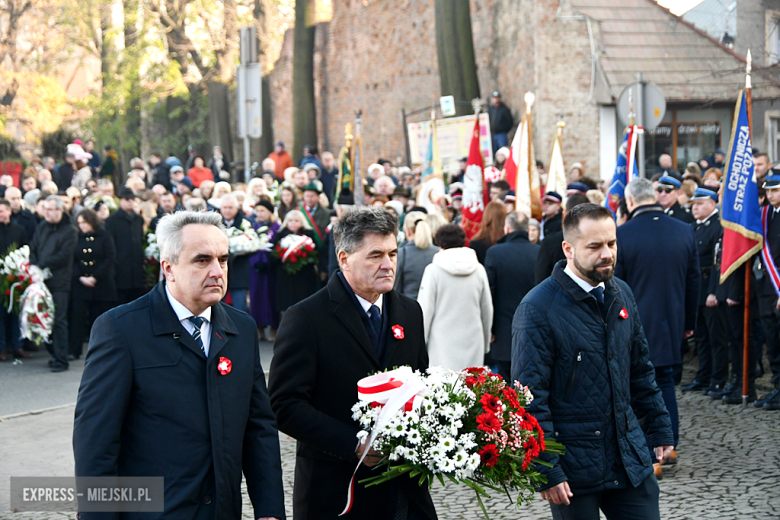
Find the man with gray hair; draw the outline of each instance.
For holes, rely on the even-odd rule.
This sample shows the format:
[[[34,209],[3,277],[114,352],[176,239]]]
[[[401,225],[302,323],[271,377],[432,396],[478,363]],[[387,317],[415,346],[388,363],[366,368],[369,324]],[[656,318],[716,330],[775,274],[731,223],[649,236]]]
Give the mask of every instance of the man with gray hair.
[[[259,340],[253,318],[221,303],[227,286],[228,264],[228,242],[221,215],[213,212],[180,212],[162,217],[157,229],[163,279],[151,292],[134,301],[103,314],[94,323],[76,407],[73,437],[76,476],[164,476],[164,512],[141,514],[145,518],[188,518],[207,519],[240,518],[242,472],[254,510],[252,518],[263,520],[285,518],[278,431],[269,401],[259,354]],[[104,513],[81,512],[79,519],[104,518]]]
[[[48,364],[52,372],[61,372],[69,369],[68,350],[68,308],[71,285],[73,260],[78,237],[76,229],[64,212],[64,204],[58,195],[49,195],[43,204],[44,210],[44,220],[38,224],[30,248],[30,260],[31,264],[51,271],[51,276],[44,281],[52,295],[55,311],[52,335],[52,343],[46,345],[52,357]]]
[[[490,286],[494,311],[492,331],[494,338],[489,356],[498,368],[498,373],[509,382],[511,377],[512,322],[516,309],[524,297],[535,285],[535,268],[540,246],[529,241],[528,234],[528,217],[522,212],[515,211],[507,215],[504,228],[505,235],[492,247],[488,249],[485,260],[485,266]]]
[[[335,224],[333,232],[340,271],[331,276],[327,286],[309,298],[289,308],[285,313],[276,337],[269,384],[272,405],[282,431],[298,440],[293,499],[294,520],[335,519],[345,508],[351,478],[363,453],[368,453],[354,478],[354,500],[347,518],[359,520],[436,519],[436,513],[427,487],[406,476],[373,487],[365,487],[359,481],[375,475],[370,469],[382,458],[357,437],[360,427],[352,418],[351,408],[355,403],[357,382],[368,374],[405,364],[416,370],[425,370],[429,364],[423,333],[423,314],[417,302],[393,290],[396,272],[397,242],[397,219],[382,208],[362,208],[344,213]]]
[[[662,206],[656,203],[651,181],[637,177],[626,186],[625,197],[631,219],[616,230],[618,251],[615,274],[630,286],[635,296],[648,343],[650,360],[654,366],[656,382],[661,391],[671,419],[675,447],[679,441],[677,404],[675,394],[675,368],[682,363],[682,341],[692,336],[695,328],[701,278],[695,235],[691,226],[664,213]],[[660,478],[662,461],[655,461],[652,445],[648,448],[655,464],[655,475]],[[674,464],[677,455],[675,450],[668,461]]]
[[[238,253],[230,255],[229,266],[228,293],[231,298],[231,305],[242,312],[247,312],[247,295],[250,284],[250,255]],[[240,209],[237,197],[232,194],[227,194],[221,197],[220,212],[223,218],[223,222],[226,227],[241,230],[247,227],[251,228],[251,224]]]

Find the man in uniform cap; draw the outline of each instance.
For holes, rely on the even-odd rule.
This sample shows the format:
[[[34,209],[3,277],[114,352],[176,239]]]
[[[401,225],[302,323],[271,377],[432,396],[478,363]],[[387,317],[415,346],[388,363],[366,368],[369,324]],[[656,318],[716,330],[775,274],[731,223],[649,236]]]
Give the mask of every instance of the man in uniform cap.
[[[571,195],[577,193],[586,194],[589,189],[587,185],[583,183],[579,182],[574,182],[567,185],[567,195]]]
[[[679,191],[682,185],[681,181],[676,178],[669,175],[664,175],[658,180],[658,184],[656,188],[656,198],[658,203],[663,207],[664,213],[685,223],[690,224],[694,224],[694,219],[692,215],[683,208],[678,202],[679,196]]]
[[[780,175],[773,173],[770,169],[770,175],[766,177],[763,187],[766,191],[766,195],[769,205],[766,211],[766,223],[764,227],[765,253],[754,270],[757,279],[756,286],[758,294],[758,303],[762,324],[766,333],[767,353],[770,363],[774,388],[771,392],[754,403],[754,407],[770,410],[780,410],[780,323],[778,319],[778,310],[780,310],[780,299],[778,299],[778,291],[772,281],[773,275],[778,282],[778,273],[777,268],[780,263],[780,201]]]
[[[504,194],[503,199],[503,203],[505,207],[507,214],[511,213],[515,211],[516,199],[516,194],[514,190],[509,190]]]
[[[540,240],[542,240],[548,235],[561,230],[562,222],[562,196],[554,191],[547,192],[542,200],[542,208],[543,216],[541,224]]]
[[[719,273],[712,270],[715,263],[715,249],[720,240],[723,230],[721,225],[717,206],[718,198],[717,190],[704,186],[696,189],[692,198],[692,212],[696,222],[694,227],[702,280],[698,303],[698,312],[694,338],[696,342],[699,367],[693,382],[681,387],[682,392],[703,391],[706,396],[712,391],[721,391],[728,377],[728,334],[718,308],[718,300],[716,295],[719,283]]]

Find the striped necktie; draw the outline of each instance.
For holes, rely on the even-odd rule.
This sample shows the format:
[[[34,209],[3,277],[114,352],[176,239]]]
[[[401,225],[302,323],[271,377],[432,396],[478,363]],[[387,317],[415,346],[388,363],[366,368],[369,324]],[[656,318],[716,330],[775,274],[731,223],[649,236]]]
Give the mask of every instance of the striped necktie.
[[[202,340],[201,333],[201,328],[203,324],[207,321],[206,318],[200,317],[191,316],[187,318],[195,327],[195,329],[192,334],[193,338],[204,353],[205,355],[205,348]]]

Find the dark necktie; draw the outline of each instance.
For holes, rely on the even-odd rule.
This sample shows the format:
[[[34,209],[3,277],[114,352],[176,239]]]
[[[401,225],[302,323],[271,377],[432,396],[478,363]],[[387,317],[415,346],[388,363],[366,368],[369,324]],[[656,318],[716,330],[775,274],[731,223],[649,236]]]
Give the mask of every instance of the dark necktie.
[[[594,296],[599,303],[603,304],[604,302],[604,288],[599,286],[597,286],[590,291],[590,294]]]
[[[187,318],[195,327],[195,329],[192,334],[193,338],[197,344],[206,355],[205,348],[202,340],[201,333],[201,328],[203,324],[207,321],[206,318],[200,317],[191,316]]]
[[[376,305],[372,305],[369,309],[369,318],[371,325],[373,329],[378,342],[381,332],[381,323],[382,317],[379,309]],[[374,346],[378,348],[378,344]]]

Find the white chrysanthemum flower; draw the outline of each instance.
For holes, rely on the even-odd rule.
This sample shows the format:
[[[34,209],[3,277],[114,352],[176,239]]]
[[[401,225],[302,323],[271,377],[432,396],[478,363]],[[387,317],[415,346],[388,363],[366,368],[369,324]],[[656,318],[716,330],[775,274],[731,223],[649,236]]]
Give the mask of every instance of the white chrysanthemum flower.
[[[364,442],[369,436],[369,432],[365,431],[366,430],[362,430],[358,432],[356,436],[360,443]]]
[[[419,430],[415,429],[409,429],[406,435],[407,441],[411,444],[418,445],[422,440],[422,438]]]

